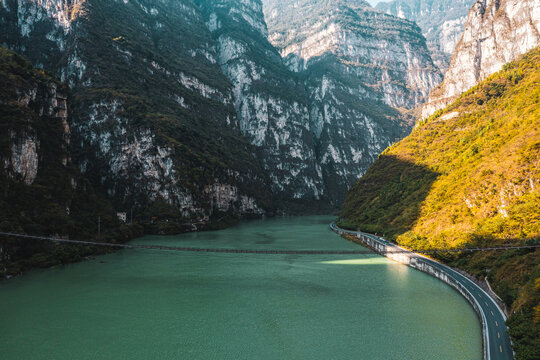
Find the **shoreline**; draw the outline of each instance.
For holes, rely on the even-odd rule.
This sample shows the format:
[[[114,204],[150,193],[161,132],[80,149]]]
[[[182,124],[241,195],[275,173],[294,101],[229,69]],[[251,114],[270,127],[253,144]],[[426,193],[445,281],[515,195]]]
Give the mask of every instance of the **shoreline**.
[[[423,272],[440,280],[454,289],[459,293],[471,304],[481,323],[483,356],[484,360],[501,359],[513,359],[514,354],[508,332],[504,330],[501,337],[499,330],[504,326],[507,330],[505,323],[507,319],[506,312],[502,310],[498,303],[498,299],[487,292],[469,274],[465,275],[460,271],[422,255],[404,249],[382,238],[366,233],[342,229],[333,222],[329,225],[333,231],[348,240],[370,248],[380,255]],[[500,315],[499,320],[487,321],[490,313],[492,318],[496,318],[493,308]],[[491,307],[481,295],[484,294],[492,302]],[[399,249],[404,251],[399,253],[392,253],[391,249]],[[496,340],[491,338],[497,334]],[[390,247],[390,252],[386,251]],[[482,300],[486,306],[482,305]],[[498,327],[501,322],[501,328]]]

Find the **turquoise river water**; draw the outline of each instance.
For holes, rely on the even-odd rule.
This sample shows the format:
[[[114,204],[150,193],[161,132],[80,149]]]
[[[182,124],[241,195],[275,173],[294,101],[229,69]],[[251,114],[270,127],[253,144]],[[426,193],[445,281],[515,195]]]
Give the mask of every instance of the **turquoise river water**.
[[[124,250],[72,265],[37,271],[0,283],[0,360],[139,359],[359,359],[380,360],[405,359],[470,360],[481,359],[481,333],[479,323],[473,310],[459,294],[434,278],[376,255],[280,255],[196,253],[149,250]],[[134,242],[177,246],[258,249],[302,249],[359,250],[359,246],[343,239],[329,231],[330,216],[310,216],[247,221],[227,230],[162,237],[143,237]]]

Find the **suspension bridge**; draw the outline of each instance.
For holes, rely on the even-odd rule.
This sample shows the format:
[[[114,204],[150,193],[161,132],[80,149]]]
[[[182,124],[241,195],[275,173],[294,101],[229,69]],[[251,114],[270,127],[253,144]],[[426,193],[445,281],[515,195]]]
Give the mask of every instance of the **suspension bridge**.
[[[140,249],[170,251],[193,252],[222,253],[249,254],[275,254],[298,255],[344,255],[371,254],[374,252],[368,249],[356,250],[291,250],[269,249],[247,249],[213,248],[187,247],[160,245],[153,245],[129,243],[130,244],[103,242],[76,240],[56,237],[38,236],[7,232],[0,232],[0,236],[52,242],[57,243],[79,245],[98,246],[122,249]],[[496,251],[518,249],[533,249],[540,248],[540,245],[510,245],[506,246],[485,247],[465,248],[443,249],[415,250],[409,250],[398,248],[387,250],[387,253],[407,253],[411,251],[425,254],[436,253],[447,253],[489,251]]]

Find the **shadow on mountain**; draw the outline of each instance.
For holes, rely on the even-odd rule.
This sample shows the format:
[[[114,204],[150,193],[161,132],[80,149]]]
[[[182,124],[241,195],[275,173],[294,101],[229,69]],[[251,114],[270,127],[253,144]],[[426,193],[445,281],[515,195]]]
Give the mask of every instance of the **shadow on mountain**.
[[[350,190],[340,213],[341,225],[345,227],[383,235],[393,239],[397,236],[410,230],[414,225],[420,216],[421,207],[439,173],[433,171],[428,168],[394,156],[381,155],[365,174]]]

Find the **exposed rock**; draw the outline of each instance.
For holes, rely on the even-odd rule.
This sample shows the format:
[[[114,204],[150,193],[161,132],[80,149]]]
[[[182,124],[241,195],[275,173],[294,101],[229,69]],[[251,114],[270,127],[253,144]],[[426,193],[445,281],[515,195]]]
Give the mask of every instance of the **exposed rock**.
[[[73,239],[112,242],[121,242],[142,234],[142,227],[138,225],[127,226],[116,218],[116,211],[101,192],[96,192],[91,184],[71,162],[70,133],[71,95],[67,86],[43,71],[32,67],[30,63],[18,55],[0,46],[0,231],[43,236],[65,237]],[[14,275],[33,267],[47,267],[81,260],[86,255],[102,253],[103,248],[67,245],[39,240],[4,237],[0,241],[0,277]],[[98,236],[97,225],[101,219],[101,230]]]
[[[326,65],[325,70],[336,75],[346,76],[362,97],[382,101],[391,106],[410,108],[423,100],[442,77],[433,64],[419,28],[412,22],[378,12],[363,1],[336,0],[330,1],[315,1],[301,0],[285,2],[265,0],[265,12],[270,32],[269,39],[280,51],[289,66],[296,71],[300,72]]]
[[[429,92],[442,79],[439,70],[434,66],[419,28],[412,22],[382,13],[370,7],[365,1],[326,0],[312,1],[302,0],[290,1],[264,0],[264,9],[269,31],[269,38],[279,51],[290,69],[296,72],[304,82],[309,100],[309,115],[318,158],[329,197],[340,204],[346,191],[364,172],[382,150],[409,132],[409,125],[394,108],[412,108],[424,100]]]
[[[536,0],[478,0],[470,10],[464,32],[460,41],[454,52],[450,65],[442,83],[430,94],[428,103],[422,107],[422,118],[428,117],[436,111],[443,108],[454,100],[462,93],[502,68],[504,64],[515,59],[529,50],[534,48],[540,44],[540,3]]]
[[[145,207],[149,203],[162,200],[178,211],[178,215],[186,219],[212,217],[211,196],[203,189],[216,182],[237,188],[237,201],[229,210],[237,216],[242,216],[242,198],[250,198],[261,209],[268,207],[270,198],[266,178],[251,146],[242,138],[233,101],[231,84],[217,62],[216,44],[206,26],[200,9],[192,1],[114,0],[43,0],[29,1],[5,0],[0,8],[0,23],[4,31],[0,35],[0,43],[27,56],[34,65],[50,70],[70,86],[74,100],[71,131],[76,165],[96,184],[103,188],[119,208],[135,206]],[[245,19],[241,11],[235,15]]]
[[[73,92],[71,135],[74,161],[89,179],[105,191],[119,208],[163,201],[185,218],[208,218],[227,206],[213,207],[214,195],[204,189],[220,183],[219,189],[237,189],[228,209],[239,216],[272,207],[272,203],[288,201],[307,204],[342,201],[347,190],[384,148],[407,133],[411,124],[394,108],[412,108],[424,100],[430,89],[442,79],[431,59],[420,29],[412,22],[385,14],[370,7],[366,2],[354,0],[267,2],[265,8],[270,30],[268,34],[261,0],[162,0],[107,0],[63,1],[59,0],[27,1],[5,0],[0,8],[0,23],[6,31],[0,34],[0,42],[28,57],[34,65],[51,71],[68,84]],[[253,206],[244,204],[242,199],[251,199]]]
[[[38,160],[37,149],[39,146],[39,142],[35,135],[27,135],[18,139],[14,138],[11,150],[11,157],[5,161],[4,165],[6,169],[10,169],[15,173],[21,176],[22,180],[27,184],[32,184],[37,176],[38,168]]]
[[[61,125],[62,141],[61,162],[65,167],[70,159],[69,154],[70,129],[67,119],[67,100],[66,89],[60,87],[53,79],[38,79],[30,77],[31,73],[22,82],[12,74],[13,78],[3,83],[3,89],[0,95],[0,104],[4,106],[5,117],[4,129],[9,152],[4,154],[2,163],[7,175],[13,179],[29,185],[33,184],[38,174],[40,166],[40,160],[47,151],[42,150],[40,144],[43,139],[43,134],[38,134],[37,128],[44,122],[52,121]],[[13,56],[2,50],[1,57],[7,60],[4,66],[9,69],[7,65]],[[25,120],[16,121],[18,114],[24,114]],[[5,77],[9,74],[1,74]]]
[[[389,2],[382,2],[377,4],[376,8],[389,14],[413,21],[417,23],[426,39],[428,47],[431,53],[435,64],[444,73],[448,66],[455,47],[461,37],[467,17],[467,13],[475,0],[394,0]]]
[[[219,62],[226,76],[231,80],[233,87],[232,91],[240,128],[245,137],[258,148],[258,156],[270,178],[273,192],[282,199],[320,200],[324,193],[324,186],[320,168],[317,162],[310,123],[306,96],[302,83],[297,76],[285,67],[279,54],[267,39],[267,31],[260,0],[228,1],[209,0],[200,2],[207,19],[206,23],[216,41]]]
[[[251,214],[260,215],[264,214],[264,210],[259,208],[254,198],[239,194],[238,190],[236,187],[226,184],[221,184],[217,183],[205,187],[205,191],[210,197],[212,203],[212,207],[222,212],[226,212],[237,209],[246,214]]]

